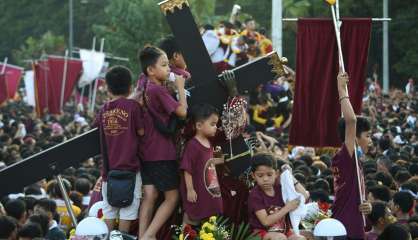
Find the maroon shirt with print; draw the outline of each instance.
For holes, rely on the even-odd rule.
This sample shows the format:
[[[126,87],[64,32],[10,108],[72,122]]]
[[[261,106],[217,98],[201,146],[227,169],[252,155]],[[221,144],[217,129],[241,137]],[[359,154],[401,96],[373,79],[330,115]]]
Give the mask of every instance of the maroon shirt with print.
[[[256,215],[256,212],[263,209],[269,212],[269,209],[277,208],[281,208],[285,206],[282,196],[281,186],[277,181],[274,186],[275,195],[271,197],[265,194],[263,190],[257,185],[250,191],[248,201],[248,210],[249,222],[251,229],[256,230],[268,230],[259,220]],[[283,219],[279,222],[285,223],[287,219]]]
[[[194,220],[199,220],[223,213],[223,207],[220,188],[214,164],[209,164],[207,161],[213,157],[213,149],[203,146],[196,138],[192,138],[186,144],[181,162],[180,169],[181,169],[191,174],[194,188],[197,194],[197,201],[194,203],[187,201],[187,190],[184,177],[183,175],[181,179],[180,190],[183,206],[188,216]]]
[[[359,193],[355,160],[349,154],[345,144],[334,157],[332,161],[332,170],[334,178],[334,188],[335,198],[332,210],[334,218],[342,222],[347,231],[348,238],[361,239],[365,238],[365,234],[362,215],[359,210],[360,200],[360,195]],[[360,175],[362,190],[364,192],[364,185],[363,174]],[[361,162],[359,162],[360,172],[362,172]]]
[[[120,98],[113,101],[107,102],[100,111],[97,117],[96,122],[104,131],[106,145],[107,149],[108,161],[110,170],[128,170],[136,172],[140,170],[140,160],[138,154],[138,149],[139,145],[138,138],[138,131],[144,128],[143,123],[142,114],[140,106],[136,101],[124,98]],[[107,173],[103,170],[102,175],[105,181],[107,177]]]
[[[146,79],[145,75],[141,76],[139,89],[143,88],[146,83],[145,89],[146,109],[144,112],[144,135],[140,139],[140,155],[143,161],[153,161],[176,160],[176,148],[172,138],[165,136],[158,131],[154,124],[154,117],[163,124],[167,125],[171,116],[180,105],[178,102],[173,99],[165,86],[158,85],[151,81]]]

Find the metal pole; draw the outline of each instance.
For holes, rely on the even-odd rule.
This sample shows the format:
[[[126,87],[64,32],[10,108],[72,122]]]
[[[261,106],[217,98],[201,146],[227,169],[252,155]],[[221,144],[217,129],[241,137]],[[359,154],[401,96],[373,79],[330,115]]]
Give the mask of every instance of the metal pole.
[[[282,41],[283,28],[282,23],[282,0],[272,0],[272,40],[274,49],[277,51],[280,56],[284,56],[282,54],[283,50]]]
[[[5,57],[3,64],[2,71],[1,69],[1,74],[5,74],[6,67],[8,62],[8,57]]]
[[[97,92],[98,85],[99,79],[100,78],[96,78],[94,85],[94,87],[93,92],[91,105],[90,112],[93,112],[94,114],[95,103]],[[101,39],[100,52],[103,53],[104,47],[104,38]]]
[[[63,73],[63,74],[61,90],[60,101],[60,109],[61,113],[63,111],[64,99],[66,84],[67,75],[68,65],[68,55],[69,53],[67,49],[65,52],[64,66]]]
[[[389,18],[372,18],[372,22],[381,22],[390,21],[393,19]],[[298,20],[298,18],[282,18],[282,21],[287,22],[297,22]]]
[[[73,0],[69,0],[69,49],[68,47],[70,55],[68,56],[72,57],[73,43]]]
[[[73,211],[71,202],[70,201],[69,197],[63,183],[63,179],[62,179],[61,175],[57,175],[56,177],[58,185],[62,194],[67,210],[67,211],[69,214],[74,227],[74,229],[77,225],[77,220]]]
[[[389,90],[389,80],[390,82],[389,75],[389,32],[388,23],[386,20],[383,24],[383,92],[388,94]],[[388,18],[388,0],[384,0],[383,3],[383,16],[384,18]]]

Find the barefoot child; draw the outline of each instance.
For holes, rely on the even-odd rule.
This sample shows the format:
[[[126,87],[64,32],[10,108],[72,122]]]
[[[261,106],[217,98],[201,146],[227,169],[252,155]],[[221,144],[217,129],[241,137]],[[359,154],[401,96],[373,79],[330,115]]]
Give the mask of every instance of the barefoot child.
[[[180,167],[184,174],[181,180],[180,190],[184,211],[183,224],[198,225],[202,220],[215,215],[221,214],[223,209],[220,188],[216,172],[215,165],[223,162],[223,159],[213,159],[213,150],[209,138],[214,137],[217,130],[217,124],[219,117],[216,108],[206,104],[200,104],[193,107],[191,119],[194,125],[195,134],[193,138],[186,143]]]
[[[142,240],[154,240],[158,231],[167,220],[173,212],[177,204],[179,196],[178,189],[179,183],[175,144],[172,137],[162,132],[161,126],[167,126],[171,117],[176,116],[180,118],[185,118],[187,113],[187,106],[184,88],[184,78],[177,76],[175,82],[179,98],[178,102],[172,97],[164,85],[168,78],[170,73],[169,62],[166,54],[161,49],[151,46],[147,46],[141,51],[139,57],[145,78],[139,87],[143,92],[144,124],[144,134],[140,139],[140,152],[143,162],[143,169],[142,173],[144,189],[144,196],[143,201],[140,207],[139,230],[139,238]],[[160,191],[164,194],[164,202],[158,207],[153,218],[155,204]]]

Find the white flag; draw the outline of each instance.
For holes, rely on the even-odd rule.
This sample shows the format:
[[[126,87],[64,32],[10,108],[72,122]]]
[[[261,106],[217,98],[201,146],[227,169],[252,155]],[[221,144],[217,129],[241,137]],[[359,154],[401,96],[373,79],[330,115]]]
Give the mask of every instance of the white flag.
[[[26,71],[25,74],[24,78],[26,93],[26,97],[25,99],[27,103],[31,106],[35,106],[36,105],[35,100],[35,93],[34,78],[34,74],[33,70],[29,70],[31,71]]]
[[[105,54],[101,52],[92,51],[90,50],[80,49],[80,59],[82,60],[83,64],[83,73],[79,81],[78,86],[81,88],[87,85],[92,83],[99,75],[103,66],[105,58]]]

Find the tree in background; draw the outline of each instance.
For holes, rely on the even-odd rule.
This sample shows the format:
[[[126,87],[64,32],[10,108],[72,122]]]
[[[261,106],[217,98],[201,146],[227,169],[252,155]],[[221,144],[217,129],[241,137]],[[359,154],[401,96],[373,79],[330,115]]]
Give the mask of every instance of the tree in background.
[[[61,55],[65,50],[66,45],[65,44],[64,36],[57,36],[50,32],[47,32],[39,38],[30,37],[26,39],[25,43],[17,50],[13,51],[13,57],[19,66],[28,66],[28,62],[24,60],[29,60],[38,59],[42,57],[42,55],[48,54]]]

